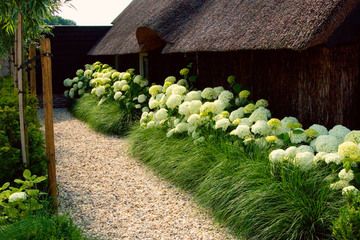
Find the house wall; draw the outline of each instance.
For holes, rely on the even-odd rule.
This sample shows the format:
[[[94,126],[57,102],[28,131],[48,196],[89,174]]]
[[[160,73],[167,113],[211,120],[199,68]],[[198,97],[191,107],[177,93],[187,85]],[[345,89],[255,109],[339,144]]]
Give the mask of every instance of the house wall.
[[[199,86],[215,86],[220,84],[226,86],[226,77],[232,74],[236,75],[239,83],[251,91],[253,99],[264,98],[269,100],[273,117],[296,116],[307,126],[313,123],[319,123],[331,127],[336,124],[343,124],[351,128],[360,129],[360,44],[330,48],[318,47],[302,51],[279,50],[263,51],[246,51],[223,53],[199,53]]]

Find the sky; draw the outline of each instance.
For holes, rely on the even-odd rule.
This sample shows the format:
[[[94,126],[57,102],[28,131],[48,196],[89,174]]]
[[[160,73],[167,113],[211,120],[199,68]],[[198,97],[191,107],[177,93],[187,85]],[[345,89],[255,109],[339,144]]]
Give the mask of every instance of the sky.
[[[71,0],[72,7],[67,4],[62,6],[59,14],[61,17],[75,21],[77,25],[110,25],[113,20],[119,15],[121,11],[125,9],[126,7],[132,0]]]

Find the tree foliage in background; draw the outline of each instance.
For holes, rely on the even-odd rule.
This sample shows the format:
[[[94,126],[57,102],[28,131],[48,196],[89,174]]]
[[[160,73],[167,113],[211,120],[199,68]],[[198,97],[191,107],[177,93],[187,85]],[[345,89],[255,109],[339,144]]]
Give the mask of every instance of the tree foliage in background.
[[[51,28],[46,24],[46,19],[48,19],[56,13],[59,9],[61,5],[70,1],[71,0],[8,0],[4,1],[0,1],[0,31],[1,35],[0,42],[0,56],[8,53],[13,44],[14,35],[17,24],[18,13],[23,13],[24,33],[24,41],[26,45],[37,39],[39,39],[42,34],[49,32]]]
[[[72,20],[63,18],[60,16],[54,16],[50,17],[51,18],[45,20],[46,24],[51,25],[72,25],[72,26],[76,25],[76,22]]]

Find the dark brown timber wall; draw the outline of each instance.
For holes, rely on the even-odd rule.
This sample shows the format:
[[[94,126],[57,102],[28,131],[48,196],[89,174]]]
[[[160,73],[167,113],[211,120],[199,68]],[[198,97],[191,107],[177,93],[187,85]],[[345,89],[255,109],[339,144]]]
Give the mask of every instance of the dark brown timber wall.
[[[302,51],[279,50],[259,51],[246,51],[223,53],[200,53],[198,57],[199,79],[198,83],[200,87],[222,85],[226,86],[226,77],[231,74],[236,75],[239,82],[253,92],[252,99],[264,98],[268,99],[274,117],[296,116],[307,126],[313,123],[320,123],[330,127],[336,124],[343,124],[351,128],[360,129],[360,44],[330,48],[318,47]]]
[[[63,85],[63,80],[66,78],[73,78],[77,69],[83,68],[85,64],[94,62],[98,60],[111,65],[114,65],[114,56],[91,56],[87,55],[88,51],[103,37],[110,28],[110,26],[55,26],[52,32],[54,36],[51,36],[52,54],[53,88],[54,94],[62,94],[65,89]],[[42,93],[41,84],[41,78],[38,77],[37,91],[41,94]],[[41,71],[39,66],[37,76],[41,76]]]

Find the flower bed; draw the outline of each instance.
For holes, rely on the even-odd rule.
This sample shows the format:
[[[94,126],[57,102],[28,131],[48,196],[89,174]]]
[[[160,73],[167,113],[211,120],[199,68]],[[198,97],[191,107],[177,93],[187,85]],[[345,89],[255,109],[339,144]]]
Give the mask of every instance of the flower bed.
[[[98,67],[101,75],[94,73],[89,81],[93,88],[88,90],[98,97],[98,106],[111,99],[119,100],[120,109],[133,116],[137,115],[136,109],[142,110],[139,126],[131,133],[135,153],[143,160],[151,165],[164,176],[186,189],[193,191],[203,204],[212,208],[215,214],[239,234],[251,239],[325,239],[330,238],[332,224],[339,215],[333,228],[333,236],[339,239],[352,239],[359,234],[359,215],[353,214],[359,201],[359,193],[360,131],[352,131],[343,126],[338,125],[329,130],[324,126],[315,124],[305,129],[295,117],[272,118],[266,99],[251,101],[250,92],[239,85],[233,76],[228,77],[229,91],[222,87],[208,88],[201,90],[192,89],[192,77],[188,68],[180,70],[180,80],[173,76],[166,78],[163,85],[153,85],[148,88],[144,85],[140,90],[126,95],[137,77],[147,83],[142,77],[124,73],[115,74],[113,69]],[[140,99],[136,94],[145,96],[139,107],[133,107]],[[349,216],[352,220],[348,225],[342,224]],[[96,69],[99,62],[87,68]],[[227,151],[233,152],[234,156],[229,158]],[[343,205],[340,216],[337,209]]]

